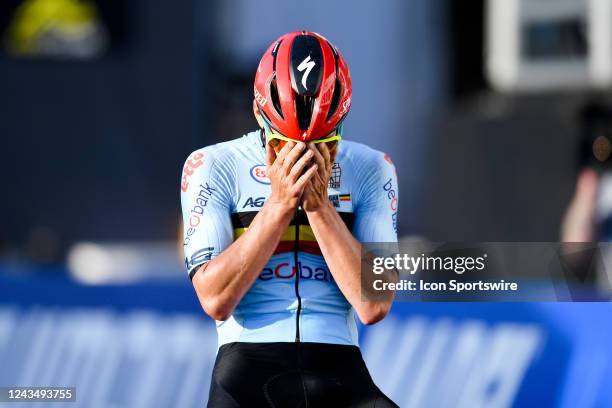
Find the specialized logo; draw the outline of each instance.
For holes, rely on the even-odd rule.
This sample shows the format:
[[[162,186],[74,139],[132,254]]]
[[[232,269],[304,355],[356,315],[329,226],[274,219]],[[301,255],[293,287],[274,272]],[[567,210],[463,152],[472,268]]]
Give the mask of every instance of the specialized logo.
[[[306,81],[311,71],[315,66],[316,65],[315,61],[311,60],[311,56],[309,55],[297,66],[297,70],[300,72],[305,71],[303,75],[302,74],[302,78],[301,82],[305,90],[306,89],[307,89]]]
[[[349,97],[344,101],[342,102],[341,107],[340,114],[342,115],[348,112],[349,109],[351,105],[351,98]]]
[[[259,208],[262,207],[265,201],[265,197],[258,197],[254,199],[253,197],[249,197],[246,201],[242,208],[250,207],[251,208],[255,207]]]
[[[387,197],[390,203],[390,208],[392,213],[393,228],[397,234],[397,212],[398,202],[397,193],[393,186],[391,177],[383,186],[383,190],[387,193]]]
[[[189,178],[194,174],[195,170],[203,164],[203,160],[204,154],[200,152],[196,152],[189,157],[186,162],[183,168],[182,178],[181,185],[181,192],[187,192],[189,185]]]
[[[267,176],[267,170],[265,165],[254,165],[250,170],[250,174],[253,179],[259,183],[268,185],[270,184],[270,180]]]

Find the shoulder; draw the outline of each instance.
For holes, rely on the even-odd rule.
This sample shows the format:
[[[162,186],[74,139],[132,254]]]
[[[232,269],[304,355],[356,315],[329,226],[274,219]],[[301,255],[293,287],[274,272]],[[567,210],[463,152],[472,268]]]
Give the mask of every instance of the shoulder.
[[[247,149],[252,148],[256,136],[256,132],[251,132],[240,137],[227,141],[203,147],[195,150],[189,154],[185,161],[182,169],[181,184],[182,191],[186,192],[192,177],[200,178],[209,176],[225,180],[230,180],[233,176],[239,155],[244,153]]]
[[[231,140],[210,145],[197,149],[189,154],[185,162],[184,166],[191,166],[195,165],[200,166],[206,164],[211,166],[216,162],[226,164],[230,164],[242,155],[253,149],[258,147],[258,143],[260,143],[259,134],[256,130]]]
[[[355,142],[353,141],[343,140],[340,145],[340,149],[338,153],[338,160],[346,162],[352,166],[356,172],[363,173],[377,173],[381,171],[389,170],[395,173],[395,168],[392,160],[389,155],[384,152],[373,148],[362,143]]]

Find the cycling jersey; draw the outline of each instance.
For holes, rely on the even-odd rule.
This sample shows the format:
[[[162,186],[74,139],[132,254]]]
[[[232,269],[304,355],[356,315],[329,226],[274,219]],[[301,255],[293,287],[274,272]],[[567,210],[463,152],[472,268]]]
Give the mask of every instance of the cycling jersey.
[[[339,289],[322,255],[305,213],[300,208],[294,217],[272,256],[258,277],[226,321],[216,321],[220,346],[232,342],[290,342],[294,341],[359,345],[354,311]],[[255,131],[233,140],[203,148],[192,153],[184,165],[181,183],[185,262],[190,278],[196,272],[199,266],[215,258],[247,229],[271,192],[270,182],[266,175],[266,154],[261,132]],[[359,242],[397,242],[397,230],[398,189],[395,170],[390,158],[385,154],[358,143],[343,140],[340,144],[328,186],[328,196],[342,219]]]

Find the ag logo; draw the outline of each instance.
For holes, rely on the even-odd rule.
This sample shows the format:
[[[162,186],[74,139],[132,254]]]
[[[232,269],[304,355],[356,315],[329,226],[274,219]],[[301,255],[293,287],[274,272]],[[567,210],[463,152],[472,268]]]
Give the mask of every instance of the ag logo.
[[[254,199],[253,197],[249,197],[246,201],[242,208],[251,207],[255,207],[259,208],[262,207],[265,201],[265,197],[258,197]]]
[[[266,166],[264,165],[254,165],[250,170],[250,174],[253,179],[259,183],[269,185],[270,181],[268,177],[267,178]]]
[[[308,76],[313,68],[314,68],[316,64],[315,61],[311,60],[311,56],[309,55],[297,66],[297,70],[300,72],[305,71],[303,75],[302,74],[302,78],[301,82],[305,90],[306,89],[307,89],[306,81],[307,81]]]

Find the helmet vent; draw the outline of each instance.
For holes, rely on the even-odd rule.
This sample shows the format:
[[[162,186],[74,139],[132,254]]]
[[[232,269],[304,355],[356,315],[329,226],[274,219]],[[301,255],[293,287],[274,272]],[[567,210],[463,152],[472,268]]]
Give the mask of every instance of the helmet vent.
[[[328,41],[327,42],[327,43],[332,51],[334,58],[336,62],[336,69],[337,67],[338,53],[335,47]]]
[[[323,68],[323,53],[319,42],[316,37],[309,35],[302,35],[295,38],[291,44],[290,55],[290,77],[293,90],[299,95],[307,95],[312,96],[317,95],[322,82]]]
[[[334,91],[332,97],[332,98],[326,119],[326,121],[330,121],[328,120],[336,113],[339,103],[341,92],[341,85],[338,79],[336,79],[334,87]]]
[[[313,111],[315,98],[311,96],[305,95],[298,95],[297,92],[295,96],[296,110],[299,128],[302,130],[307,130],[310,125],[311,120]]]
[[[279,47],[283,41],[284,40],[281,40],[277,42],[272,50],[272,55],[275,56],[276,56]]]
[[[277,71],[276,70],[276,62],[278,50],[283,40],[280,40],[275,46],[272,51],[273,61],[273,72]]]
[[[272,102],[272,104],[274,107],[279,116],[284,119],[284,115],[283,115],[277,86],[276,77],[274,76],[271,82],[270,87],[270,94]]]

